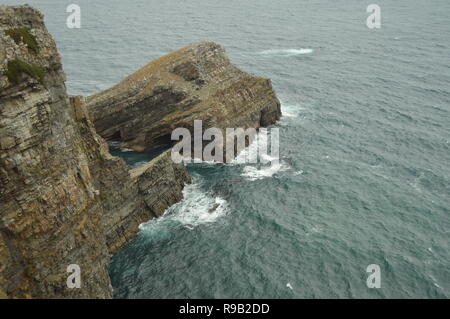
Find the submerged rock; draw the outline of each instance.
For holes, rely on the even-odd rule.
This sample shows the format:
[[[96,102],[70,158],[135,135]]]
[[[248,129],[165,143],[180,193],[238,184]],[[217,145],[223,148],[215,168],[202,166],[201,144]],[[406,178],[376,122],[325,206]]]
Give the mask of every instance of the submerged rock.
[[[208,213],[212,213],[217,210],[217,209],[220,205],[219,203],[215,203],[208,211]]]

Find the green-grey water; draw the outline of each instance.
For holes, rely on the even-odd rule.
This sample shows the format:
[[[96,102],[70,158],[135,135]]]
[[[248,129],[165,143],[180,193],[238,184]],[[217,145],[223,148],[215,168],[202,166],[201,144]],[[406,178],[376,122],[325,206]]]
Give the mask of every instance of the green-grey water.
[[[422,1],[417,0],[375,1],[381,7],[382,29],[372,30],[366,27],[368,2],[353,0],[343,1],[269,0],[249,1],[158,1],[78,0],[82,13],[82,29],[65,28],[65,1],[28,0],[46,14],[46,24],[55,37],[62,56],[69,93],[88,95],[113,85],[152,59],[193,42],[209,40],[223,44],[233,62],[248,72],[270,78],[282,103],[283,118],[274,126],[280,129],[281,167],[265,169],[243,164],[227,165],[189,164],[194,183],[185,189],[185,199],[168,210],[162,218],[143,224],[137,236],[113,257],[109,269],[116,298],[436,298],[448,298],[450,294],[449,210],[450,199],[450,3],[446,0]],[[381,289],[368,289],[366,266],[377,263],[381,270]],[[146,161],[146,155],[115,151],[115,155],[125,155],[131,166]],[[220,205],[212,214],[207,211],[216,203]],[[8,4],[21,2],[1,0]]]

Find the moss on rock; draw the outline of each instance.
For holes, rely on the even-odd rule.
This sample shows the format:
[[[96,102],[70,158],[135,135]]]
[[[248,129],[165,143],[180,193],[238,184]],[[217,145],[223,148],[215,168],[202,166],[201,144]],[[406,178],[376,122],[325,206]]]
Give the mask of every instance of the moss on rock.
[[[14,40],[16,44],[18,44],[22,43],[27,45],[28,49],[34,52],[34,53],[38,53],[39,49],[38,44],[35,37],[31,33],[29,28],[12,28],[14,29],[9,29],[5,31],[6,34],[10,36]]]
[[[19,73],[25,73],[32,77],[40,83],[43,84],[44,74],[45,69],[43,67],[33,64],[29,64],[23,61],[16,59],[8,62],[7,69],[5,73],[11,83],[18,83],[19,79]]]
[[[5,294],[0,286],[0,299],[7,299],[8,297],[6,294],[6,292]]]

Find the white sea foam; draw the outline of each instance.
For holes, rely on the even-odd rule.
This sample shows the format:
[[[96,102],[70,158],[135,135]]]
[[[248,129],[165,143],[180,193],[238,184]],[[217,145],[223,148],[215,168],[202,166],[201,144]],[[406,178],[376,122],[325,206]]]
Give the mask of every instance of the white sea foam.
[[[172,218],[190,228],[207,223],[212,223],[225,214],[227,205],[227,201],[219,196],[214,196],[214,195],[204,191],[199,183],[193,183],[193,184],[186,186],[183,192],[184,198],[182,201],[174,205],[171,209],[173,210],[173,214]]]
[[[297,105],[282,103],[281,104],[282,117],[299,117],[302,110],[304,110],[306,109]]]
[[[202,224],[215,222],[219,218],[225,215],[227,210],[228,202],[220,196],[216,196],[207,191],[203,190],[201,182],[198,180],[191,184],[184,187],[183,194],[183,199],[166,210],[162,217],[155,220],[152,220],[139,226],[140,230],[152,229],[153,223],[169,222],[174,221],[178,222],[191,229]]]
[[[246,159],[253,158],[257,158],[258,160],[258,151],[259,147],[263,145],[267,145],[267,138],[268,134],[265,134],[257,133],[254,141],[248,146],[241,151],[237,157],[232,160],[230,164],[233,165],[241,164],[246,163]]]
[[[265,50],[260,52],[260,54],[264,55],[273,56],[294,56],[310,54],[314,52],[314,50],[310,48],[302,48],[298,49],[279,49]]]
[[[249,180],[252,181],[261,179],[271,177],[277,173],[285,171],[289,169],[290,168],[287,164],[283,163],[279,163],[277,164],[270,164],[267,166],[262,167],[248,166],[244,167],[243,172],[241,175],[245,177]]]
[[[229,165],[240,165],[244,166],[241,175],[248,180],[253,181],[271,177],[277,173],[288,170],[290,166],[277,157],[274,157],[268,154],[259,155],[259,149],[266,145],[269,152],[270,150],[270,145],[268,142],[270,134],[262,134],[261,132],[257,134],[256,139],[237,156]],[[254,164],[250,164],[245,159],[249,158],[258,158],[258,163]]]
[[[108,145],[112,147],[119,147],[121,143],[120,141],[108,141]]]
[[[120,151],[123,152],[133,152],[133,150],[131,149],[125,148],[121,148]]]

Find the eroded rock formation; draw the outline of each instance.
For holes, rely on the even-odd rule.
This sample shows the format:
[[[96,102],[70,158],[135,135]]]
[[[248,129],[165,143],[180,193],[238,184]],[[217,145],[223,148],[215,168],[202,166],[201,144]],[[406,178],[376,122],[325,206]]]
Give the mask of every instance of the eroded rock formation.
[[[185,47],[152,61],[114,87],[87,98],[88,108],[97,131],[103,138],[122,140],[123,146],[138,151],[148,150],[171,144],[170,136],[173,129],[181,127],[193,130],[194,120],[203,120],[203,130],[213,126],[221,129],[230,128],[257,128],[275,123],[281,117],[280,104],[273,90],[269,79],[252,76],[231,64],[222,47],[212,42],[200,42]]]
[[[97,135],[88,117],[83,97],[68,98],[64,84],[65,78],[54,42],[44,26],[42,14],[28,6],[14,7],[0,6],[0,236],[0,295],[11,297],[111,297],[112,293],[107,268],[109,256],[135,235],[139,224],[161,214],[169,206],[181,199],[183,185],[191,180],[182,165],[175,165],[169,159],[169,153],[165,153],[137,170],[129,171],[127,165],[121,159],[111,156],[103,139]],[[66,269],[69,264],[77,264],[81,267],[82,289],[68,289],[66,283],[68,275]],[[31,50],[22,38],[14,39],[8,34],[7,30],[17,30],[28,33],[36,40],[38,51]],[[21,65],[42,69],[43,73],[42,82],[26,69],[12,70],[9,61],[20,61]],[[15,80],[8,76],[13,71],[17,72]]]
[[[182,199],[182,188],[191,180],[183,165],[173,163],[168,150],[141,167],[130,170],[122,159],[110,155],[106,141],[96,133],[106,138],[119,138],[135,150],[143,150],[169,144],[171,129],[182,126],[190,128],[194,119],[203,119],[207,126],[228,127],[258,127],[274,123],[280,117],[280,107],[269,80],[251,76],[231,65],[220,46],[212,43],[201,43],[189,46],[152,62],[113,88],[90,97],[87,106],[83,97],[69,97],[66,92],[65,77],[55,43],[43,24],[43,16],[36,10],[28,6],[0,6],[0,297],[15,297],[52,298],[63,297],[108,298],[113,295],[107,270],[109,256],[136,234],[140,223],[159,216],[171,205]],[[69,289],[66,284],[67,268],[72,263],[81,267],[82,289]]]

